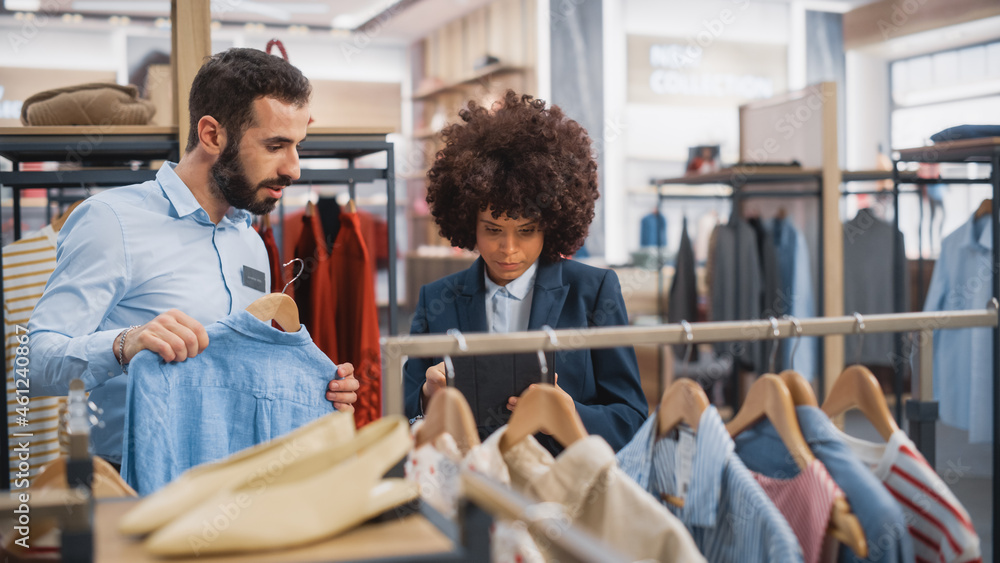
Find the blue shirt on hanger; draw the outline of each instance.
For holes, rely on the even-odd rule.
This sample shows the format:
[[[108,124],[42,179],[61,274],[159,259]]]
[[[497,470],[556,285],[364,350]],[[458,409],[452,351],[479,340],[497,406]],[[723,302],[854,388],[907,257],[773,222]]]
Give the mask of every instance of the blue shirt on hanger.
[[[251,228],[251,213],[231,208],[216,226],[168,161],[159,169],[155,180],[106,191],[85,200],[69,217],[58,235],[56,267],[30,318],[31,392],[36,395],[66,395],[71,378],[82,378],[93,402],[104,411],[99,417],[105,423],[90,430],[94,453],[115,462],[121,461],[126,383],[112,349],[113,341],[127,326],[143,324],[174,307],[206,326],[244,307],[270,290],[270,275],[267,254],[260,236]],[[244,281],[249,268],[263,275],[263,284]]]
[[[709,406],[700,417],[690,466],[682,460],[684,447],[679,444],[685,437],[656,439],[657,413],[651,415],[630,442],[616,455],[620,468],[656,498],[661,499],[664,494],[684,498],[683,509],[664,501],[663,505],[685,524],[705,558],[712,562],[776,562],[803,561],[803,556],[798,541],[787,522],[734,451],[734,444],[714,406]],[[678,474],[683,472],[690,474],[690,482],[684,495],[678,486]]]
[[[935,331],[933,344],[934,388],[935,399],[940,402],[940,416],[943,423],[969,430],[970,443],[989,442],[993,440],[993,422],[992,399],[993,395],[992,366],[994,345],[992,327]],[[993,271],[996,266],[992,262],[992,226],[989,215],[976,220],[974,217],[942,240],[940,256],[934,268],[924,307],[927,311],[985,309],[992,298]]]
[[[166,363],[159,355],[147,350],[137,353],[129,366],[122,471],[123,478],[143,496],[154,492],[191,467],[224,458],[238,451],[280,436],[332,411],[333,407],[324,397],[331,373],[336,373],[336,366],[313,342],[305,327],[294,333],[282,332],[242,310],[206,327],[211,345],[202,353],[183,362]]]
[[[808,406],[797,406],[796,412],[802,433],[810,449],[844,493],[864,532],[868,547],[868,556],[863,560],[845,546],[840,546],[838,560],[843,563],[852,562],[908,563],[914,561],[912,539],[907,529],[907,523],[900,505],[868,468],[839,437],[833,423],[819,408]],[[768,477],[785,478],[798,474],[799,469],[774,427],[769,421],[763,420],[740,434],[735,440],[740,456],[751,469]]]

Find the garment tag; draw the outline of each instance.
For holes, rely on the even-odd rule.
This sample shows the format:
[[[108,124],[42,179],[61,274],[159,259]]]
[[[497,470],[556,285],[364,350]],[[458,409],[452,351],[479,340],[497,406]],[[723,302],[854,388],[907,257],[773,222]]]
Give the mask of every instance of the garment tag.
[[[679,428],[679,435],[677,447],[675,453],[675,482],[676,484],[675,495],[681,499],[685,498],[689,488],[693,472],[693,465],[696,448],[696,438],[694,432],[687,428]]]
[[[242,279],[244,286],[263,292],[266,292],[265,281],[265,277],[264,272],[255,269],[245,265],[242,271]]]

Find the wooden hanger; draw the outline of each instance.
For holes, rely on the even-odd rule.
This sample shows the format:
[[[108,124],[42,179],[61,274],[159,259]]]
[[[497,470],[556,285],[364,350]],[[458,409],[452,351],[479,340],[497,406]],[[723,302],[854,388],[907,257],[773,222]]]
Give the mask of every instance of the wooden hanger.
[[[822,407],[823,412],[832,417],[839,415],[855,407],[859,409],[876,429],[884,440],[888,441],[891,435],[899,429],[888,408],[880,385],[875,377],[869,369],[861,365],[853,365],[846,368],[836,380]]]
[[[454,368],[450,358],[446,356],[445,361],[448,385],[434,394],[429,400],[423,423],[417,430],[415,438],[415,449],[433,441],[442,434],[446,433],[452,436],[463,456],[480,443],[477,425],[469,404],[463,394],[453,386],[454,376]]]
[[[434,394],[429,401],[423,424],[418,428],[415,438],[415,449],[431,442],[443,434],[447,433],[455,439],[460,452],[464,456],[474,447],[480,444],[477,426],[471,409],[462,392],[453,387],[445,387]]]
[[[986,199],[981,202],[974,215],[974,218],[977,220],[981,218],[992,214],[992,199]]]
[[[679,378],[672,383],[662,396],[657,413],[657,437],[661,438],[682,422],[696,432],[703,412],[710,406],[710,402],[701,385],[689,378]],[[682,497],[661,493],[661,499],[678,508],[684,508],[685,502]]]
[[[562,446],[567,447],[578,440],[586,437],[588,434],[576,410],[575,405],[569,395],[550,384],[539,383],[533,385],[520,396],[515,410],[509,421],[507,429],[500,442],[500,451],[504,453],[528,436],[541,431],[554,437]]]
[[[726,426],[728,432],[734,437],[760,420],[766,417],[772,424],[800,469],[805,469],[815,458],[802,435],[790,392],[780,377],[773,374],[767,374],[762,376],[751,386],[743,406],[734,418]],[[832,507],[828,533],[840,542],[845,544],[861,558],[867,557],[867,544],[862,527],[856,516],[850,510],[849,502],[842,496],[836,499]]]
[[[262,230],[265,229],[270,229],[271,227],[270,214],[265,214],[262,216],[261,227],[262,225]]]
[[[72,212],[74,210],[78,207],[83,200],[78,200],[70,205],[67,210],[52,220],[51,225],[55,232],[59,232],[61,228],[64,224]]]
[[[702,414],[711,404],[701,385],[689,378],[679,378],[671,384],[662,396],[657,413],[657,436],[662,437],[682,422],[696,431]]]
[[[353,198],[348,200],[347,208],[347,212],[350,213],[356,213],[357,209],[356,204]]]
[[[779,376],[788,389],[794,406],[809,406],[818,407],[818,403],[813,389],[810,383],[800,374],[793,370],[789,369],[781,372]]]
[[[306,204],[304,211],[304,217],[313,217],[315,210],[315,204],[312,200],[308,200]]]
[[[297,305],[291,297],[283,293],[271,293],[257,299],[245,309],[261,321],[268,322],[273,320],[287,332],[297,332],[301,327]]]

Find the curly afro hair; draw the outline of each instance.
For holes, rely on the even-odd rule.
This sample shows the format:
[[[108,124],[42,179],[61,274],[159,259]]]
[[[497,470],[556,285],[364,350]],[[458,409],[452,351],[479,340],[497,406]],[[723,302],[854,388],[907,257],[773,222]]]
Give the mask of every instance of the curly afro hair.
[[[509,90],[490,110],[472,101],[458,113],[463,122],[449,125],[442,132],[446,147],[437,153],[435,162],[428,174],[427,201],[441,234],[455,246],[471,250],[476,246],[476,226],[479,212],[491,209],[494,219],[504,214],[510,217],[536,219],[545,236],[541,258],[550,262],[575,253],[583,244],[594,216],[595,201],[598,197],[596,163],[591,153],[591,141],[585,129],[576,122],[567,118],[557,105],[546,109],[544,101]]]

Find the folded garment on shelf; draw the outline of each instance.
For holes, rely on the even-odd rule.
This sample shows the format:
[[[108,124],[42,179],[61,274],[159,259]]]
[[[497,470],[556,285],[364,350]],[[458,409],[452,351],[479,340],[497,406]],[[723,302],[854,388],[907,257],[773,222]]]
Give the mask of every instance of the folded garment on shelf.
[[[133,85],[123,86],[110,83],[90,83],[48,90],[30,96],[23,104],[21,112],[21,123],[28,126],[95,125],[147,125],[157,109],[151,102],[139,98],[137,87]]]

